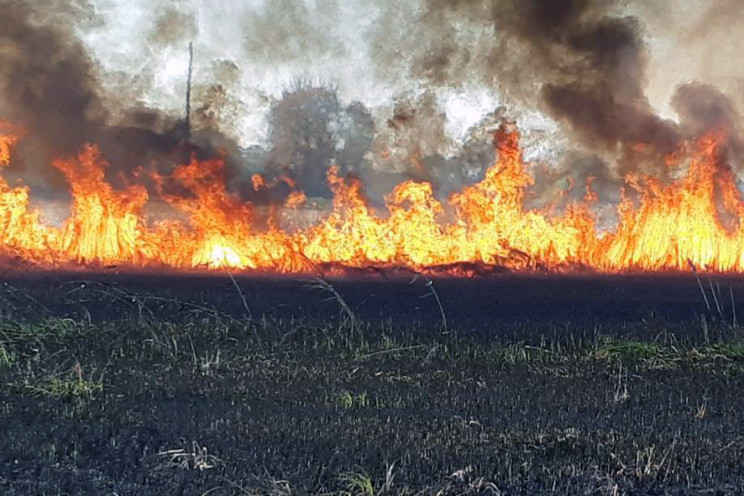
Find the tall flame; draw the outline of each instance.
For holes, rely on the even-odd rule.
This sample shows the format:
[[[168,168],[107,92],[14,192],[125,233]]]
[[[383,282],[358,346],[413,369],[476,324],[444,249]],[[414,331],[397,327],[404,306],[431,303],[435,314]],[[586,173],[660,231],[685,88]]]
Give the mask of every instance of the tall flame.
[[[649,175],[629,175],[618,209],[619,223],[615,232],[599,233],[590,205],[597,200],[589,181],[584,201],[570,205],[562,215],[553,215],[546,209],[526,209],[525,192],[534,182],[521,156],[518,130],[504,127],[495,134],[498,156],[481,181],[452,194],[446,204],[436,199],[430,183],[409,181],[398,184],[385,200],[385,213],[376,212],[365,197],[363,185],[358,179],[340,176],[337,168],[330,167],[327,180],[334,196],[331,210],[323,219],[307,227],[283,230],[275,209],[266,225],[259,229],[254,207],[226,189],[222,160],[190,161],[166,177],[153,174],[158,196],[186,218],[152,222],[144,220],[148,193],[142,185],[131,185],[117,191],[105,178],[106,162],[93,144],[85,147],[77,157],[53,162],[69,182],[73,201],[69,218],[60,227],[45,222],[39,211],[29,206],[29,189],[10,186],[0,177],[0,254],[51,268],[74,264],[118,264],[131,267],[192,268],[294,272],[310,271],[317,263],[356,267],[397,265],[423,271],[444,266],[456,273],[460,264],[503,266],[517,269],[589,267],[603,272],[685,270],[692,266],[711,271],[744,272],[744,201],[730,169],[722,166],[719,133],[712,133],[682,148],[674,160],[686,162],[685,174],[667,184]],[[9,165],[19,132],[7,123],[0,122],[0,167]],[[307,198],[297,189],[287,199],[282,210],[299,212]],[[256,191],[267,186],[261,175],[251,178]]]

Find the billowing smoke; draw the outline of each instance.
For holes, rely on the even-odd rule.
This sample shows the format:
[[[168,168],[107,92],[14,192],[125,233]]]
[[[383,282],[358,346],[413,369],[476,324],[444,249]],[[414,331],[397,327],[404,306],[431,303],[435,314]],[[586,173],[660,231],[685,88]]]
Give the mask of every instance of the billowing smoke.
[[[672,104],[679,117],[682,128],[687,135],[698,136],[710,131],[720,131],[727,134],[728,149],[734,159],[740,162],[744,148],[744,138],[742,134],[741,117],[733,101],[714,86],[696,83],[679,86],[672,100]]]
[[[408,53],[402,69],[411,77],[430,85],[456,87],[471,82],[487,85],[504,94],[517,105],[537,106],[553,118],[566,123],[567,130],[573,131],[584,146],[599,150],[612,149],[625,145],[650,145],[664,152],[672,151],[682,137],[676,123],[658,116],[645,95],[648,48],[641,20],[622,13],[630,2],[603,0],[515,0],[495,1],[473,0],[426,0],[424,13],[403,32],[395,20],[394,7],[389,7],[374,47],[376,64],[387,78],[400,71],[401,67],[394,62],[398,53]]]
[[[142,109],[127,109],[129,125],[115,125],[111,115],[121,110],[106,104],[96,65],[74,33],[77,17],[70,14],[51,15],[53,3],[2,1],[0,5],[7,25],[0,34],[0,115],[23,129],[25,135],[19,146],[11,173],[22,176],[25,182],[43,196],[54,197],[64,192],[62,175],[50,166],[53,159],[73,156],[87,142],[99,142],[115,164],[123,166],[131,159],[138,165],[152,152],[169,153],[175,149],[177,138],[164,131],[168,128],[175,129],[174,121],[154,110]],[[76,4],[79,12],[89,12],[85,5]]]
[[[0,3],[4,18],[4,27],[0,35],[0,115],[29,130],[29,137],[24,142],[23,156],[32,161],[39,154],[38,160],[47,161],[52,154],[66,155],[76,152],[85,141],[97,135],[97,131],[106,118],[106,110],[100,99],[93,75],[95,68],[81,44],[64,25],[57,28],[50,26],[41,26],[33,22],[37,7],[27,2],[5,2]]]
[[[280,201],[288,192],[288,184],[279,182],[276,190],[253,192],[250,175],[262,171],[269,179],[287,176],[310,196],[329,196],[325,175],[330,164],[364,179],[372,198],[378,202],[401,179],[431,180],[439,197],[478,179],[494,158],[490,133],[505,119],[514,119],[524,131],[524,146],[538,176],[530,200],[539,205],[580,198],[588,177],[603,201],[613,201],[625,172],[651,169],[661,156],[674,150],[682,140],[719,128],[728,132],[729,160],[738,165],[744,148],[739,112],[744,86],[708,54],[731,44],[720,32],[734,33],[741,2],[731,0],[710,5],[696,0],[673,10],[672,23],[665,12],[678,2],[664,1],[666,9],[640,0],[448,0],[387,1],[283,0],[240,4],[227,0],[136,1],[64,0],[29,2],[0,0],[5,23],[0,36],[0,115],[27,130],[12,171],[43,196],[54,197],[64,180],[48,165],[53,157],[73,155],[86,141],[98,142],[112,165],[112,177],[142,165],[168,170],[190,153],[226,156],[229,187],[253,201]],[[191,127],[187,130],[184,119],[188,42],[196,42]],[[474,104],[462,95],[488,95]]]
[[[234,140],[220,131],[218,126],[210,122],[191,136],[187,137],[183,114],[169,114],[134,101],[116,99],[105,86],[98,66],[76,34],[81,19],[92,20],[90,6],[74,3],[78,8],[79,16],[70,14],[76,10],[57,12],[52,6],[59,7],[59,3],[1,1],[0,8],[8,25],[0,33],[0,117],[12,122],[24,131],[24,137],[20,142],[10,175],[21,176],[34,192],[48,198],[55,198],[65,193],[62,175],[49,165],[54,159],[74,156],[86,142],[98,143],[112,165],[110,176],[114,180],[120,176],[119,172],[131,172],[135,167],[150,165],[161,169],[171,167],[180,162],[191,153],[206,156],[226,153],[228,166],[234,171],[242,166]],[[202,104],[195,112],[197,121],[206,123],[219,109],[222,86],[214,85],[208,89],[198,88],[203,93]],[[152,41],[165,43],[175,38],[171,24],[183,25],[184,21],[176,15],[176,20],[165,19],[154,28]]]

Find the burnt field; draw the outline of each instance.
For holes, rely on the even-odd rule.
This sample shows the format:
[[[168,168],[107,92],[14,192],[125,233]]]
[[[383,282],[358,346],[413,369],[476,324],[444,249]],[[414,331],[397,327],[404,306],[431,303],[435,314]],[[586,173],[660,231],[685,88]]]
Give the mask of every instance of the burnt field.
[[[185,494],[346,494],[366,496],[404,494],[738,494],[744,491],[744,330],[744,281],[735,278],[682,276],[519,276],[511,274],[469,279],[426,278],[384,273],[335,279],[110,274],[5,274],[0,297],[0,494]]]

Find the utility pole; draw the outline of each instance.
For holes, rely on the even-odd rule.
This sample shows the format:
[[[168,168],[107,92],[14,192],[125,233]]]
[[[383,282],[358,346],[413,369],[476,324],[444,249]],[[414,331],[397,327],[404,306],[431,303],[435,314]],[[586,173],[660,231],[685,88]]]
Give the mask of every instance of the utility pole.
[[[186,99],[185,132],[186,136],[185,137],[188,142],[191,136],[191,121],[190,123],[191,105],[192,79],[193,71],[193,61],[194,57],[193,50],[193,42],[190,42],[189,47],[189,60],[188,71],[187,88]]]

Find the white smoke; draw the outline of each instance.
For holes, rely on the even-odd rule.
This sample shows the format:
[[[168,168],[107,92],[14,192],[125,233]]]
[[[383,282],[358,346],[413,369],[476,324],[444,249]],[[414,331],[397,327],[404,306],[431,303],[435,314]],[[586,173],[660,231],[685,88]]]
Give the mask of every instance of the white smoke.
[[[239,70],[239,75],[230,91],[241,108],[237,122],[224,123],[242,146],[264,143],[268,132],[265,119],[272,100],[278,98],[298,80],[335,86],[342,100],[359,101],[371,108],[390,102],[394,94],[408,88],[384,86],[375,81],[365,42],[365,33],[375,21],[376,11],[367,2],[356,0],[347,2],[279,0],[275,2],[256,1],[206,0],[160,2],[156,5],[146,0],[93,0],[92,4],[103,23],[80,30],[81,37],[103,70],[102,78],[116,95],[126,94],[152,107],[176,113],[183,110],[188,62],[188,43],[193,40],[195,48],[194,84],[207,85],[216,82],[215,65],[218,61],[231,61]],[[165,43],[152,43],[152,33],[160,18],[169,12],[180,12],[185,23],[194,22]],[[302,33],[292,31],[302,25]]]
[[[220,84],[226,95],[216,116],[218,129],[242,146],[265,145],[270,131],[267,118],[273,103],[298,80],[333,87],[342,103],[361,102],[375,118],[378,130],[383,130],[401,94],[411,101],[432,93],[445,119],[445,156],[455,154],[474,126],[502,104],[522,130],[527,159],[560,162],[563,151],[572,147],[557,123],[543,114],[537,101],[530,103],[503,90],[495,73],[491,82],[462,73],[460,82],[431,87],[402,69],[410,65],[411,51],[427,41],[416,36],[426,10],[424,0],[369,2],[365,0],[176,0],[154,2],[147,0],[68,0],[77,7],[74,14],[49,10],[54,15],[75,15],[78,34],[100,69],[99,77],[108,91],[104,98],[158,109],[175,116],[184,113],[189,42],[194,41],[194,109],[212,85]],[[744,93],[743,71],[734,61],[740,37],[734,21],[716,13],[721,6],[739,9],[737,0],[722,0],[714,4],[701,0],[646,2],[641,0],[616,2],[612,15],[634,15],[643,23],[648,63],[645,85],[650,104],[662,117],[676,119],[670,100],[678,85],[696,81],[713,83],[739,102]],[[463,24],[456,42],[469,48],[470,59],[462,61],[464,71],[480,65],[478,44],[486,38],[500,36],[486,23]],[[388,58],[379,61],[380,52]]]

